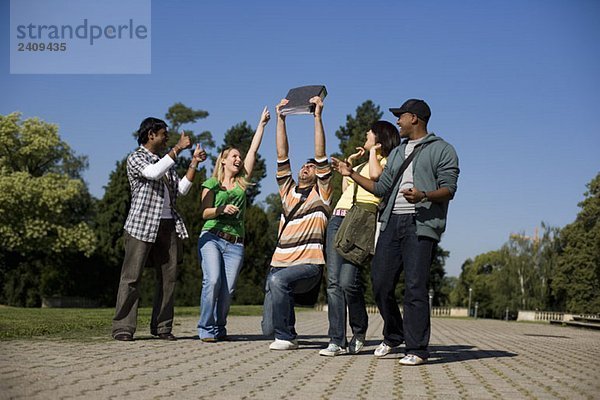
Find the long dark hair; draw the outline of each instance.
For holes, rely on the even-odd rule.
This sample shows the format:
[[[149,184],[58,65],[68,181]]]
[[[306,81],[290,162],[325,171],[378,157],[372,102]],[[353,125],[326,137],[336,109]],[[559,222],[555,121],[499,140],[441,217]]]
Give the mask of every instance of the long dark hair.
[[[387,121],[380,120],[372,123],[371,129],[376,136],[377,139],[376,142],[381,144],[381,155],[386,158],[394,148],[400,144],[400,138],[398,130],[394,125]]]

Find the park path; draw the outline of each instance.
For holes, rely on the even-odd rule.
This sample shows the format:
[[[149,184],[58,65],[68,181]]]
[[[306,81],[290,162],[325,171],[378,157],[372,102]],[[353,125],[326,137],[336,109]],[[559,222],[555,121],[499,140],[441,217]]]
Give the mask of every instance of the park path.
[[[323,357],[317,351],[327,345],[327,316],[326,312],[309,311],[297,313],[300,350],[277,352],[268,350],[269,342],[260,333],[260,317],[230,316],[228,326],[232,341],[213,344],[203,343],[197,339],[195,318],[179,318],[173,331],[180,339],[174,342],[156,340],[141,330],[135,342],[118,342],[104,337],[85,342],[53,339],[14,340],[0,342],[0,399],[317,399],[516,399],[600,399],[600,332],[542,324],[443,318],[434,318],[431,342],[432,355],[428,364],[416,367],[404,367],[398,364],[399,354],[393,354],[379,360],[371,354],[381,340],[382,320],[377,314],[371,314],[366,346],[360,354]]]

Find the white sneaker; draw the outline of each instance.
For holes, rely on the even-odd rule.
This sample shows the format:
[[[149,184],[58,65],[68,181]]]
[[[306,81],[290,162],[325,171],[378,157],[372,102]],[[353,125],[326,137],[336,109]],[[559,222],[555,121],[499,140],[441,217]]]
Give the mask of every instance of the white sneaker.
[[[351,354],[358,354],[363,347],[364,347],[365,337],[364,335],[354,335],[349,344],[348,348],[348,352]]]
[[[384,342],[383,342],[375,349],[374,354],[377,357],[383,357],[391,353],[393,349],[394,348],[388,345]]]
[[[319,355],[324,356],[329,356],[331,357],[339,355],[343,353],[345,351],[341,347],[333,343],[330,343],[327,348],[323,349],[319,351]]]
[[[270,344],[269,349],[272,350],[293,350],[298,349],[298,341],[294,339],[294,340],[291,341],[279,339],[275,339],[275,341]]]
[[[412,366],[424,364],[426,361],[426,359],[424,359],[416,355],[409,354],[399,360],[399,364],[408,366]]]

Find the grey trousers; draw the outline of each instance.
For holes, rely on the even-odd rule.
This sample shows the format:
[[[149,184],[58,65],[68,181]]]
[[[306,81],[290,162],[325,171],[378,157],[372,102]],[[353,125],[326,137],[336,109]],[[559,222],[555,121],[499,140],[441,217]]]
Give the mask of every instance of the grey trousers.
[[[154,243],[141,241],[124,232],[125,255],[122,267],[116,305],[116,309],[112,325],[112,336],[126,332],[133,335],[136,330],[138,305],[140,294],[141,276],[146,265],[156,268],[156,285],[150,330],[152,334],[170,333],[172,329],[174,312],[174,292],[177,276],[178,241],[174,219],[163,219],[160,223],[157,239]]]

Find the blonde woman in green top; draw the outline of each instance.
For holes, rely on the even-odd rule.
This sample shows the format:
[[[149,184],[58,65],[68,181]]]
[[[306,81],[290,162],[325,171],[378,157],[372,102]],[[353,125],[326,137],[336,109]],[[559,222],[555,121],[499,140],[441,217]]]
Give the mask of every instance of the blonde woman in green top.
[[[198,330],[200,339],[204,342],[214,342],[227,338],[226,321],[237,278],[243,263],[244,249],[244,217],[246,206],[246,196],[245,191],[254,168],[258,150],[260,146],[265,128],[270,118],[269,112],[265,106],[246,157],[242,159],[241,153],[236,147],[229,147],[223,150],[217,159],[212,177],[203,184],[201,207],[202,217],[205,221],[198,242],[198,253],[203,275],[202,289]]]

